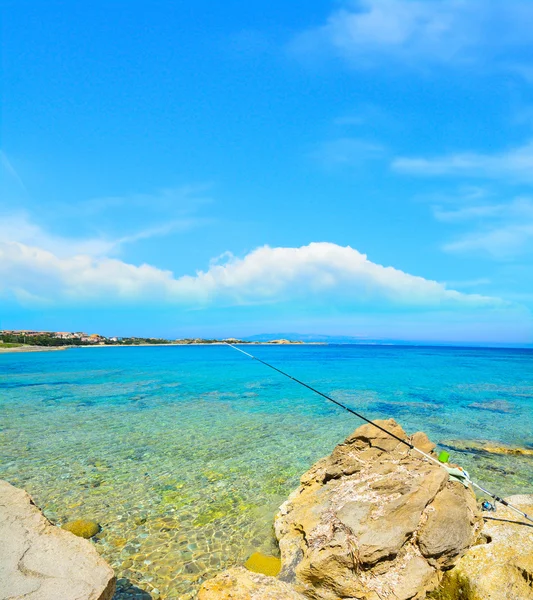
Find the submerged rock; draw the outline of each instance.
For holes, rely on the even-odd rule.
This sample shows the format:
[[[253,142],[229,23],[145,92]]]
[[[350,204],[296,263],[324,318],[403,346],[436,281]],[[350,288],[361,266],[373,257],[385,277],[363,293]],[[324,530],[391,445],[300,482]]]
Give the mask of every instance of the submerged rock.
[[[65,523],[61,528],[79,537],[86,539],[90,539],[101,531],[101,528],[99,524],[93,521],[85,520],[76,520]]]
[[[267,556],[258,552],[254,552],[245,563],[245,568],[256,573],[272,576],[277,576],[281,569],[281,563],[280,559],[272,556]]]
[[[514,447],[508,446],[491,441],[477,440],[450,440],[441,443],[440,445],[460,452],[467,452],[477,454],[489,454],[533,457],[533,448],[521,447]]]
[[[509,413],[513,412],[513,405],[509,402],[505,400],[492,400],[490,401],[474,402],[469,405],[469,408],[472,408],[480,410],[485,410],[500,413]]]
[[[28,494],[4,481],[0,481],[0,597],[5,598],[32,600],[111,600],[115,589],[115,579],[113,571],[99,555],[91,543],[83,539],[73,536],[61,529],[52,525],[35,505]]]
[[[495,600],[533,600],[533,525],[508,508],[498,505],[497,512],[485,514],[485,522],[482,533],[487,543],[474,546],[459,560],[452,572],[469,582],[476,598]],[[505,499],[531,516],[533,513],[533,495],[519,495]]]

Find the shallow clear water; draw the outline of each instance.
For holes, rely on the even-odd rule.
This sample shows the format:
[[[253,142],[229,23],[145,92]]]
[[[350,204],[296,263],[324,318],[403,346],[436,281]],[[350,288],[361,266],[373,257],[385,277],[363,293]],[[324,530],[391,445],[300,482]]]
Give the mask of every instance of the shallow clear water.
[[[134,584],[125,592],[121,586],[116,598],[129,598],[139,589],[167,599],[192,598],[202,580],[231,565],[243,562],[252,551],[276,552],[271,527],[276,509],[298,482],[301,473],[361,424],[358,420],[239,352],[223,346],[191,347],[84,348],[58,352],[0,354],[0,477],[28,490],[52,521],[59,523],[76,518],[93,518],[104,526],[95,546],[121,576]],[[457,447],[461,440],[490,440],[523,447],[533,447],[533,350],[518,350],[373,346],[256,346],[250,351],[373,418],[395,417],[409,433],[423,429],[434,441]],[[451,456],[468,469],[474,479],[501,494],[533,492],[533,458],[455,451]]]

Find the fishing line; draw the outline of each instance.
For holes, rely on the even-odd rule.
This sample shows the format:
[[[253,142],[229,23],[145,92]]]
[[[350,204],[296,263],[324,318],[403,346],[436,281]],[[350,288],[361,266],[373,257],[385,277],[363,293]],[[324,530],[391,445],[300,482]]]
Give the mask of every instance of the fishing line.
[[[369,424],[380,430],[389,436],[395,439],[412,450],[417,452],[428,460],[438,465],[446,470],[446,468],[440,461],[419,449],[407,440],[401,438],[385,428],[356,411],[306,383],[294,377],[288,373],[255,356],[228,342],[224,342],[224,344],[277,372],[320,396]],[[527,514],[504,499],[489,491],[474,482],[467,476],[463,478],[473,486],[492,498],[495,501],[511,509],[533,523],[533,518],[528,516]]]

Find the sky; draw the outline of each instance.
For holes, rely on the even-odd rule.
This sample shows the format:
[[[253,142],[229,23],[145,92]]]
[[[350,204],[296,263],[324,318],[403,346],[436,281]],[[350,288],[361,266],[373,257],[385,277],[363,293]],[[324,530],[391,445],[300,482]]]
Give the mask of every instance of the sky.
[[[273,332],[353,336],[357,339],[529,345],[533,342],[533,4],[528,0],[370,0],[238,2],[234,0],[69,3],[19,0],[2,2],[2,78],[0,160],[0,329],[32,329],[97,332],[105,335],[241,337]]]

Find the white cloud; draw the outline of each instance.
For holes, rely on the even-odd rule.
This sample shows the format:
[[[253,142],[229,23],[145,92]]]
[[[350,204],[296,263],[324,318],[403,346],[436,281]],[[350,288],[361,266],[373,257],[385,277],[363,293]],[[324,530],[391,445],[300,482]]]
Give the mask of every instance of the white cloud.
[[[362,0],[344,2],[344,7],[330,14],[325,24],[300,34],[293,42],[292,47],[297,53],[306,56],[329,53],[346,60],[356,66],[374,66],[381,58],[408,63],[467,63],[482,61],[489,62],[500,54],[508,61],[506,53],[516,47],[532,44],[528,28],[533,16],[533,5],[525,0],[516,0],[509,2],[498,0]]]
[[[464,176],[488,179],[499,179],[529,183],[533,182],[533,140],[522,146],[498,153],[490,154],[471,152],[451,154],[433,158],[419,157],[412,158],[402,157],[395,159],[392,163],[392,169],[398,172],[424,176]]]
[[[83,255],[60,257],[49,251],[17,242],[0,242],[0,293],[14,296],[31,304],[36,298],[59,303],[100,303],[109,304],[127,302],[171,303],[193,309],[210,306],[278,303],[301,300],[307,306],[326,305],[352,308],[363,307],[369,310],[413,308],[422,309],[444,309],[491,308],[505,305],[501,300],[449,290],[443,284],[374,263],[354,249],[329,243],[314,243],[297,248],[261,247],[240,258],[229,256],[192,276],[175,277],[172,273],[146,264],[137,266],[112,258]]]

